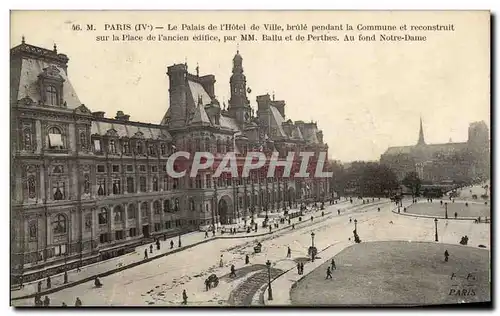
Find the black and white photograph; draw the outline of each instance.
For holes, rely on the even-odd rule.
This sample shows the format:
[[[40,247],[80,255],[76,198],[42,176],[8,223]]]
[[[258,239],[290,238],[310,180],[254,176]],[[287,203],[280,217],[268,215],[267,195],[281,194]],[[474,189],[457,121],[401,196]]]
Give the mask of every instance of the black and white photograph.
[[[45,11],[14,10],[10,12],[10,305],[16,307],[316,307],[403,307],[468,305],[485,306],[492,303],[491,225],[492,221],[490,47],[490,11]]]

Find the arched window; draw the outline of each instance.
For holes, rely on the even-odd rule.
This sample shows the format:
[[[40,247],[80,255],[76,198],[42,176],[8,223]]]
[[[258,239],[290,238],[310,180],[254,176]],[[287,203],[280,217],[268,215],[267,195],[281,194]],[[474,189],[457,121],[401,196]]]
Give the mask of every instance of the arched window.
[[[176,197],[174,207],[174,211],[177,212],[179,211],[179,199],[177,198]]]
[[[217,153],[221,153],[223,152],[222,149],[222,145],[220,139],[217,139],[216,142],[216,151]]]
[[[164,201],[164,212],[169,212],[171,211],[170,206],[170,199],[169,201],[168,199]]]
[[[47,104],[50,105],[57,105],[59,104],[58,99],[58,95],[57,90],[54,86],[50,85],[46,87],[46,96]]]
[[[29,176],[28,179],[28,197],[31,199],[36,198],[36,181],[34,176]]]
[[[123,222],[124,220],[124,213],[122,207],[120,205],[116,205],[114,208],[114,221],[117,222]]]
[[[166,156],[167,152],[166,151],[166,146],[165,144],[161,144],[160,147],[161,154],[162,156]]]
[[[99,220],[99,224],[107,224],[108,222],[108,212],[106,208],[101,208],[98,218]]]
[[[160,201],[154,201],[153,206],[155,215],[156,214],[160,214],[161,212],[161,205]]]
[[[135,219],[136,217],[136,205],[134,204],[129,204],[127,209],[127,213],[128,219]]]
[[[127,141],[123,141],[122,145],[123,147],[122,149],[124,154],[128,154],[130,153],[129,142]]]
[[[56,127],[52,127],[48,130],[48,134],[49,146],[51,148],[62,149],[63,147],[62,134],[60,129]]]
[[[143,218],[147,218],[149,214],[149,206],[147,202],[143,202],[141,205],[141,217]]]
[[[57,214],[53,223],[53,230],[54,234],[62,234],[66,233],[66,217],[62,214]]]
[[[191,197],[190,202],[190,209],[193,213],[195,210],[195,203],[193,199]]]
[[[157,177],[153,177],[152,183],[153,191],[157,192],[159,190],[158,187],[158,179]]]

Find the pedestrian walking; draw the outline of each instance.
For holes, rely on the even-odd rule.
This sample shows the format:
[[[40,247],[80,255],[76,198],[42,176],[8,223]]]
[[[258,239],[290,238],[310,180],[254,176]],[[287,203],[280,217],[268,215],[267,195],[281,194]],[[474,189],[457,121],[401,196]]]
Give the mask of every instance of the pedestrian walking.
[[[290,258],[291,256],[291,249],[292,248],[288,247],[287,254],[287,258]]]
[[[49,275],[47,278],[47,282],[46,280],[47,284],[47,288],[50,289],[51,287],[51,279]]]
[[[454,214],[455,219],[457,219],[457,215],[458,215],[456,211]]]
[[[41,304],[41,302],[40,297],[37,293],[34,298],[35,306],[40,306]]]
[[[299,276],[301,273],[301,264],[299,263],[297,263],[297,272]]]
[[[352,223],[352,218],[349,218],[349,222]]]
[[[50,306],[50,300],[48,296],[45,296],[45,298],[43,302],[43,305],[47,307]]]
[[[208,231],[209,230],[205,231],[205,238],[206,238],[210,237],[208,235]]]
[[[170,249],[173,249],[174,245],[174,243],[172,239],[170,242]]]
[[[332,257],[331,264],[332,270],[336,270],[336,264],[334,259]]]
[[[178,246],[180,249],[182,247],[181,240],[180,236],[179,235]]]
[[[157,239],[156,244],[157,250],[160,250],[160,241],[161,240]]]
[[[62,307],[67,307],[66,303],[64,302],[62,302]]]
[[[326,275],[326,279],[330,279],[328,278],[332,279],[332,275],[330,267],[327,267]]]
[[[144,259],[148,259],[148,254],[147,249],[145,249],[144,254]]]
[[[302,261],[300,264],[300,274],[303,275],[304,271],[304,264]]]
[[[234,264],[233,266],[232,264],[231,267],[230,271],[231,271],[229,276],[232,277],[236,277],[235,268]]]
[[[153,245],[151,244],[149,248],[150,249],[149,253],[152,254],[153,252]]]
[[[183,303],[181,304],[186,305],[187,305],[187,301],[188,297],[185,289],[184,288],[182,295],[183,299]]]
[[[220,256],[219,267],[223,267],[223,255]]]
[[[163,235],[163,240],[166,241],[167,239],[166,234]]]
[[[215,231],[215,227],[212,232],[213,237],[215,237],[215,233],[216,235]]]
[[[340,215],[340,210],[338,210],[338,215]]]
[[[250,263],[249,256],[250,255],[246,254],[245,259],[245,264],[249,264]]]
[[[37,285],[37,291],[40,292],[41,292],[42,288],[42,281],[39,281]]]
[[[445,258],[445,262],[448,262],[449,256],[449,254],[447,250],[446,249],[444,254]]]
[[[82,306],[82,302],[79,297],[77,297],[75,303],[75,307],[80,307]]]

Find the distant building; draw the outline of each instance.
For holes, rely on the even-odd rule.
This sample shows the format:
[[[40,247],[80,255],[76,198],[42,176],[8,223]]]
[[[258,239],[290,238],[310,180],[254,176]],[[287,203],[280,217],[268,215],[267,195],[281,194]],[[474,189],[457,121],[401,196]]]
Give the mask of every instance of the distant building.
[[[104,112],[91,110],[80,101],[68,77],[68,57],[59,52],[26,44],[24,40],[21,44],[11,49],[10,56],[12,162],[11,177],[11,227],[12,275],[17,276],[24,274],[24,282],[48,274],[59,273],[64,269],[105,259],[134,249],[137,244],[151,241],[154,236],[176,236],[183,232],[251,221],[257,215],[303,201],[325,198],[329,192],[327,179],[287,179],[269,178],[261,171],[252,172],[249,178],[212,178],[213,170],[209,170],[195,178],[172,178],[166,174],[166,161],[174,151],[208,151],[219,157],[228,152],[234,152],[241,160],[248,151],[262,151],[268,156],[277,151],[282,159],[291,151],[329,152],[316,123],[285,119],[285,101],[274,100],[268,94],[257,96],[258,109],[256,114],[249,103],[241,55],[237,52],[233,59],[233,68],[230,84],[231,96],[228,107],[219,104],[214,91],[215,75],[200,76],[198,66],[195,74],[188,73],[187,63],[168,66],[170,105],[159,125],[134,121],[120,110],[114,118],[104,118]]]
[[[490,147],[488,127],[484,121],[471,123],[469,127],[468,140],[467,142],[436,144],[426,144],[423,131],[422,120],[420,120],[420,129],[417,145],[411,146],[389,147],[380,159],[381,164],[385,164],[395,172],[399,180],[402,180],[408,172],[417,172],[419,178],[425,181],[436,182],[440,182],[449,180],[458,181],[466,181],[476,179],[487,179],[490,175]]]

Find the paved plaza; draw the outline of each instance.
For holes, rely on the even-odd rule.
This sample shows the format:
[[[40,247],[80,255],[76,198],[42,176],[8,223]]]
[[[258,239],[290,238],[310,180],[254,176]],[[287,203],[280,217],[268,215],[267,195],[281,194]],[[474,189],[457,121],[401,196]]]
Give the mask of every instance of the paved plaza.
[[[426,200],[420,199],[418,202],[413,204],[407,208],[407,213],[412,214],[429,216],[440,217],[444,218],[446,213],[446,207],[449,219],[454,218],[454,214],[457,213],[457,218],[475,218],[482,217],[483,219],[491,216],[491,208],[489,203],[486,205],[480,202],[471,202],[457,201],[453,202],[445,199],[441,205],[440,200],[433,200],[433,202],[427,202]]]
[[[476,264],[482,276],[487,269],[483,266],[489,261],[490,224],[476,224],[470,220],[438,220],[439,243],[434,243],[435,225],[433,218],[397,215],[394,211],[395,205],[387,199],[376,200],[366,204],[356,199],[353,204],[344,201],[336,205],[327,205],[323,218],[320,211],[305,214],[300,223],[298,217],[292,221],[296,228],[287,227],[269,234],[239,238],[214,239],[101,278],[102,288],[95,288],[92,280],[49,294],[52,306],[60,306],[63,302],[72,306],[78,296],[86,306],[177,306],[182,303],[182,291],[186,290],[189,306],[294,305],[304,303],[294,297],[292,287],[300,289],[309,276],[319,284],[309,284],[309,290],[320,289],[324,281],[326,269],[323,265],[332,257],[339,258],[334,278],[347,278],[347,274],[341,277],[341,270],[347,269],[351,274],[366,270],[365,274],[373,274],[374,279],[362,279],[346,283],[345,297],[340,301],[331,301],[331,304],[366,303],[368,298],[385,305],[390,294],[376,294],[355,287],[370,289],[377,282],[381,282],[391,289],[391,284],[400,284],[401,295],[392,299],[396,303],[411,303],[410,297],[417,297],[413,302],[419,302],[420,295],[430,295],[429,304],[435,303],[458,302],[448,298],[439,297],[433,294],[449,285],[440,281],[462,261],[467,270]],[[127,260],[141,260],[143,250],[142,246],[136,253],[110,260],[95,267],[87,267],[88,271],[109,268]],[[215,273],[220,279],[219,285],[207,291],[203,280]],[[308,261],[308,248],[313,243],[311,233],[314,233],[314,244],[320,252],[315,262]],[[271,264],[270,268],[274,298],[270,302],[267,295],[268,269],[265,263],[269,260]],[[12,304],[16,306],[33,306],[34,299],[30,297],[25,299],[13,299]],[[193,233],[184,239],[187,244],[204,240],[203,233]],[[442,264],[444,247],[451,253],[449,266],[437,266]],[[362,244],[354,244],[351,234],[356,224]],[[477,293],[478,300],[489,299],[487,288],[481,287]],[[299,276],[296,269],[297,262],[304,262],[305,275]],[[469,236],[469,246],[459,246],[459,240],[464,235]],[[422,281],[421,288],[414,285],[419,273],[427,275]],[[254,253],[253,248],[259,241],[262,245],[262,253]],[[236,277],[229,276],[231,265],[236,267]],[[412,204],[410,199],[402,203],[406,207]],[[356,249],[360,249],[362,260],[355,260],[359,255]],[[288,246],[291,250],[291,258],[286,257]],[[249,256],[250,264],[245,264],[245,255]],[[339,282],[332,281],[332,288],[338,286]],[[415,268],[415,275],[405,272]],[[484,245],[487,249],[479,249],[477,245]],[[311,297],[310,304],[318,301]],[[72,271],[72,278],[76,278],[76,272]],[[444,283],[437,287],[432,283]],[[396,273],[395,277],[391,279],[391,273]],[[299,281],[304,276],[305,281]]]
[[[478,248],[427,242],[409,242],[395,241],[393,242],[370,242],[353,245],[342,251],[334,257],[337,269],[332,271],[332,279],[326,279],[326,269],[331,264],[328,260],[297,283],[291,291],[291,300],[293,305],[408,305],[447,304],[490,301],[490,251]],[[445,263],[444,256],[445,249],[449,251],[450,257],[449,261]]]

